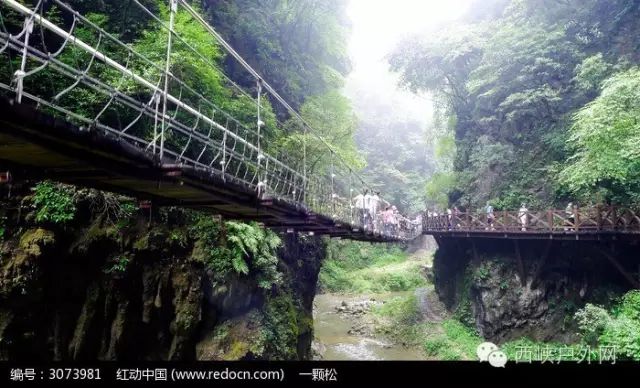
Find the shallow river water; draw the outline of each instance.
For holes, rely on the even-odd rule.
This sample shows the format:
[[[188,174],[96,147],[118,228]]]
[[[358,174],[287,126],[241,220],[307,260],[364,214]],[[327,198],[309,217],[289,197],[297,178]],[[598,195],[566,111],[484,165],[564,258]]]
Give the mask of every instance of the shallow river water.
[[[365,337],[347,334],[355,322],[336,312],[336,307],[340,305],[342,301],[362,299],[373,297],[378,301],[383,301],[403,293],[388,293],[390,294],[371,295],[352,297],[334,294],[322,294],[316,296],[314,304],[314,327],[316,339],[323,344],[326,349],[323,356],[323,360],[420,360],[424,358],[420,349],[405,347],[401,345],[395,345],[386,339]]]

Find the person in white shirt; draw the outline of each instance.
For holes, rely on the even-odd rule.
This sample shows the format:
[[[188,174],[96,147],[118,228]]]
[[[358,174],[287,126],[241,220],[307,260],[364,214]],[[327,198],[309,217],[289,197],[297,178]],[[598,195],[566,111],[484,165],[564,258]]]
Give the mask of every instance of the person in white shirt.
[[[519,208],[518,216],[520,220],[521,225],[521,229],[522,231],[526,231],[527,224],[528,218],[528,210],[526,207],[525,203],[522,203],[520,210]]]
[[[355,198],[354,196],[353,200],[355,203],[355,207],[357,212],[358,218],[360,225],[364,226],[365,224],[365,217],[366,209],[365,200],[365,196],[369,194],[367,192],[365,189],[364,193],[358,194]]]
[[[372,196],[371,196],[368,191],[369,190],[365,191],[364,202],[365,212],[365,227],[368,228],[370,227],[372,216],[370,213],[370,205]]]
[[[368,209],[372,224],[373,224],[373,229],[376,230],[378,229],[377,225],[377,214],[380,202],[379,193],[375,191],[374,195],[370,196]]]

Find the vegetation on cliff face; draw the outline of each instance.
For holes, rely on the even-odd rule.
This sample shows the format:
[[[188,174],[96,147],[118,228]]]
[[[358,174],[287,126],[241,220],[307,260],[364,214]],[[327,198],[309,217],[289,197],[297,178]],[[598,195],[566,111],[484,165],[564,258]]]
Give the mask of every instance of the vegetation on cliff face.
[[[57,185],[51,182],[44,181],[36,185],[34,189],[33,205],[36,209],[35,220],[38,222],[48,222],[56,224],[63,224],[73,220],[76,209],[73,198],[73,190],[69,187],[65,185]]]
[[[637,197],[639,178],[637,174],[637,116],[640,109],[636,101],[638,72],[633,66],[640,61],[640,48],[634,42],[640,33],[637,22],[640,12],[640,4],[627,0],[574,0],[562,2],[539,0],[476,2],[465,19],[425,38],[417,37],[407,40],[397,48],[390,61],[393,68],[400,72],[402,83],[411,90],[432,92],[440,102],[438,114],[449,119],[435,120],[443,139],[455,139],[455,156],[452,170],[444,169],[428,187],[449,192],[449,201],[463,205],[482,206],[488,199],[498,208],[515,208],[524,200],[532,207],[543,206],[573,198],[582,200],[623,202]]]
[[[361,243],[345,241],[329,241],[327,249],[327,257],[323,264],[320,274],[319,288],[324,291],[333,292],[356,293],[375,293],[412,290],[426,283],[423,271],[424,261],[412,260],[407,253],[397,246],[387,247],[379,244]]]
[[[321,241],[281,240],[279,236],[256,225],[221,221],[210,215],[173,208],[142,210],[132,208],[130,199],[94,190],[77,189],[72,186],[46,183],[30,186],[20,182],[13,186],[11,199],[0,201],[5,232],[0,245],[0,359],[118,359],[303,359],[309,357],[311,338],[311,302],[315,288],[306,283],[316,278],[323,252]],[[37,217],[44,211],[55,214],[61,198],[70,199],[73,210],[73,223],[56,223],[54,217]],[[47,309],[33,308],[44,301]]]
[[[614,305],[608,309],[589,303],[575,314],[583,339],[587,344],[595,346],[608,346],[616,349],[616,353],[619,357],[636,361],[640,361],[640,338],[638,334],[640,330],[640,291],[633,290],[620,297]]]
[[[560,180],[574,193],[584,199],[603,198],[618,203],[640,203],[640,68],[635,67],[629,70],[618,73],[603,81],[601,94],[575,114],[574,123],[570,131],[569,144],[574,153],[566,167],[561,171]]]

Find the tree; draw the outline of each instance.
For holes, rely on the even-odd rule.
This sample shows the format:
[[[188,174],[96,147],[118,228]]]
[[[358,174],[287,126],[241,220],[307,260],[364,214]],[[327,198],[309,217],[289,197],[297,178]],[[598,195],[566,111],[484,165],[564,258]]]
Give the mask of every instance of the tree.
[[[569,195],[566,184],[562,184],[554,173],[566,160],[569,155],[566,143],[574,114],[596,96],[601,82],[611,74],[640,61],[640,48],[632,43],[640,33],[637,22],[640,12],[640,3],[631,1],[569,0],[561,2],[550,0],[491,1],[489,9],[480,9],[484,2],[476,2],[466,19],[444,29],[444,36],[415,37],[401,44],[390,59],[391,66],[401,74],[401,83],[412,90],[434,92],[443,106],[438,112],[455,118],[454,134],[456,155],[453,164],[456,181],[450,188],[450,200],[471,200],[476,206],[490,199],[501,206],[516,206],[520,200],[525,200],[532,206],[547,206],[554,202],[564,202]],[[575,194],[575,183],[571,190]]]
[[[560,174],[560,178],[570,191],[584,198],[597,199],[598,195],[617,202],[640,201],[640,69],[636,67],[627,71],[616,74],[604,82],[601,95],[577,112],[570,133],[569,146],[573,152],[568,164]]]
[[[204,7],[215,29],[295,108],[300,108],[308,96],[320,95],[341,88],[343,77],[351,70],[347,52],[347,38],[349,31],[349,24],[346,15],[346,1],[302,0],[295,1],[289,0],[203,0]],[[255,81],[231,58],[227,59],[225,66],[235,81],[246,87],[254,87]],[[279,111],[281,118],[287,115]]]

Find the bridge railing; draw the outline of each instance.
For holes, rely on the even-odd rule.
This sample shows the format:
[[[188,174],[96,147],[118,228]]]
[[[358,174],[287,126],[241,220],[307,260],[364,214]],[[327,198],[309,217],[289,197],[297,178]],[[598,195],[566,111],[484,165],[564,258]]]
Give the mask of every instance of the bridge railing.
[[[640,209],[624,207],[604,206],[581,208],[575,207],[570,213],[566,210],[554,209],[539,211],[505,211],[494,211],[492,220],[485,212],[455,212],[451,214],[435,215],[426,212],[423,217],[423,231],[443,232],[444,231],[514,233],[536,232],[541,233],[554,233],[561,232],[572,233],[600,231],[611,231],[635,233],[640,233]]]
[[[109,134],[136,146],[153,156],[160,168],[191,167],[255,191],[259,198],[277,198],[360,229],[364,227],[355,213],[352,198],[370,187],[362,179],[312,127],[226,42],[186,0],[133,0],[127,3],[128,10],[119,30],[92,11],[93,3],[56,0],[0,0],[0,91],[18,104],[29,104],[87,130]],[[280,104],[293,120],[298,121],[304,133],[300,150],[285,149],[272,142],[270,132],[283,127],[267,100],[272,103]],[[220,59],[223,54],[233,59],[256,81],[254,87],[240,86],[224,73]],[[314,169],[307,157],[307,137],[314,137],[331,165],[321,170]],[[224,88],[212,87],[219,76],[223,78]],[[138,31],[126,28],[129,23],[145,27]]]

